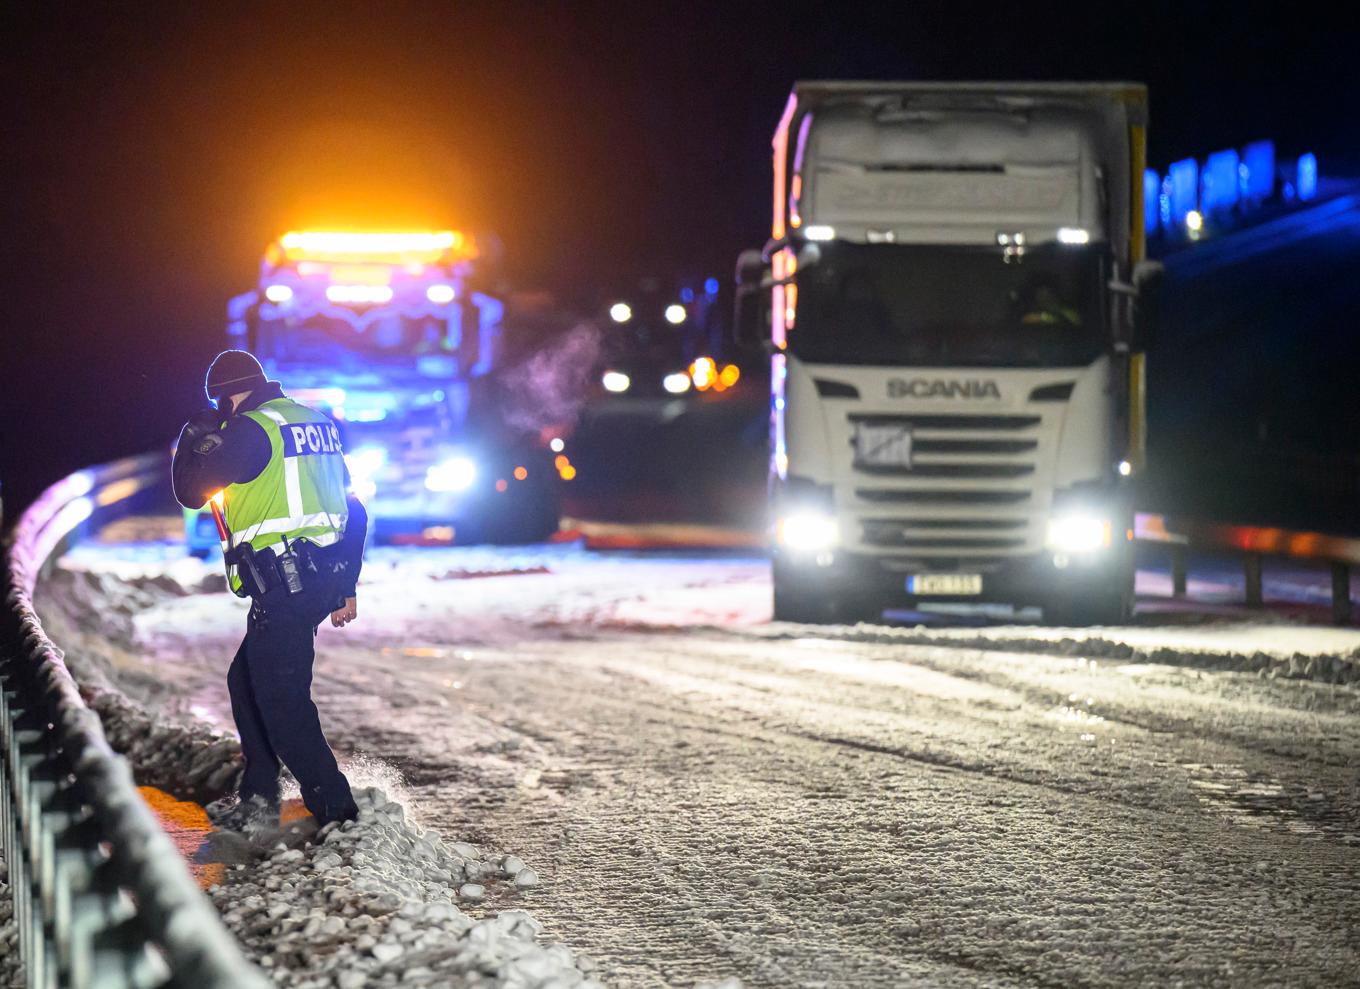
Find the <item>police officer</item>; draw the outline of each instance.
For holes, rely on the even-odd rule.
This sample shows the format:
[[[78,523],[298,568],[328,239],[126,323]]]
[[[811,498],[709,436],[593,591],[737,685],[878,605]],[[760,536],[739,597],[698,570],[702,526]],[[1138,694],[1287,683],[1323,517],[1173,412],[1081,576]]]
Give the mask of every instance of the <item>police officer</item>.
[[[229,693],[245,764],[238,799],[217,822],[236,829],[256,822],[278,824],[280,767],[285,765],[297,779],[305,806],[320,824],[358,816],[351,790],[324,736],[310,692],[316,628],[327,617],[339,628],[356,618],[356,589],[367,525],[365,508],[351,493],[337,428],[326,416],[286,397],[278,382],[267,380],[258,361],[245,351],[228,350],[213,360],[205,379],[206,394],[216,407],[198,412],[183,426],[172,467],[174,494],[186,508],[200,509],[219,491],[228,534],[224,548],[231,590],[253,599],[245,635],[227,674]]]

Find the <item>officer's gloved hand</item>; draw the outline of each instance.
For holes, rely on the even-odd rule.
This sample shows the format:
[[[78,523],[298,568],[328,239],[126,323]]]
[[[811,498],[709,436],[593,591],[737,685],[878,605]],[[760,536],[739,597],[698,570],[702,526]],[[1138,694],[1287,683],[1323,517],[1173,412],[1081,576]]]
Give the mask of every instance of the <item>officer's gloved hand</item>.
[[[185,424],[182,431],[182,439],[191,442],[217,430],[223,425],[221,415],[217,410],[209,408],[194,413]]]

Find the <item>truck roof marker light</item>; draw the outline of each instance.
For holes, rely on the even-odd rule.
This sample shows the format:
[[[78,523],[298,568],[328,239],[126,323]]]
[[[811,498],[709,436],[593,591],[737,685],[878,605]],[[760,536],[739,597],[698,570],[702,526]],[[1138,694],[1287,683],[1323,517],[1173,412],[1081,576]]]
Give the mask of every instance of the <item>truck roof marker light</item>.
[[[806,227],[803,231],[804,238],[810,241],[818,241],[823,242],[835,240],[836,235],[835,228],[828,225],[818,225],[814,224]]]
[[[554,437],[550,440],[549,445],[550,449],[555,453],[560,453],[564,450],[565,444],[564,440],[559,437]]]
[[[1090,234],[1088,230],[1081,228],[1062,227],[1057,232],[1057,236],[1059,241],[1064,244],[1071,245],[1084,245],[1089,243],[1090,239]]]
[[[271,284],[265,288],[265,295],[267,300],[272,303],[279,304],[287,302],[293,298],[294,292],[290,286],[282,284]]]
[[[740,372],[739,367],[733,364],[728,364],[723,367],[719,375],[719,381],[725,388],[734,386],[740,378]]]
[[[517,466],[514,468],[513,475],[517,481],[523,481],[527,478],[528,472],[526,468],[522,466]]]
[[[450,303],[456,298],[456,291],[454,286],[446,284],[436,284],[428,287],[426,291],[426,297],[430,302],[438,305],[442,305]]]
[[[687,313],[683,305],[676,303],[667,306],[664,312],[665,319],[673,325],[679,325],[685,322],[687,317]]]
[[[622,324],[626,323],[632,319],[633,313],[631,308],[627,303],[621,302],[617,302],[610,306],[609,311],[610,318],[616,323]]]
[[[469,238],[457,231],[440,231],[376,232],[311,231],[291,231],[281,237],[279,243],[286,258],[291,261],[312,260],[367,260],[376,262],[410,264],[437,262],[450,252],[469,257],[476,255]]]
[[[559,474],[562,480],[567,481],[573,480],[577,476],[577,471],[575,467],[569,464],[559,471]]]
[[[326,288],[326,296],[329,301],[339,304],[385,304],[393,299],[393,289],[387,285],[331,285]]]

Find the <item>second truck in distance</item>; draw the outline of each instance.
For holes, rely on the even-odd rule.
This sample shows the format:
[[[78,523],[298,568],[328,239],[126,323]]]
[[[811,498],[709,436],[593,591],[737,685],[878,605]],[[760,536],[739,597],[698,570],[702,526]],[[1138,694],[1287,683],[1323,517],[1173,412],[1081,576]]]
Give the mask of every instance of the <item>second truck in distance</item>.
[[[291,397],[325,412],[340,426],[353,486],[368,508],[375,537],[384,540],[425,543],[536,541],[558,529],[559,480],[543,435],[512,423],[498,405],[505,392],[493,386],[501,355],[502,302],[478,287],[480,253],[470,237],[456,231],[298,231],[285,234],[266,251],[257,286],[229,303],[228,344],[254,353],[270,377],[280,380]],[[211,518],[205,513],[189,519],[190,548],[202,552],[218,542]]]

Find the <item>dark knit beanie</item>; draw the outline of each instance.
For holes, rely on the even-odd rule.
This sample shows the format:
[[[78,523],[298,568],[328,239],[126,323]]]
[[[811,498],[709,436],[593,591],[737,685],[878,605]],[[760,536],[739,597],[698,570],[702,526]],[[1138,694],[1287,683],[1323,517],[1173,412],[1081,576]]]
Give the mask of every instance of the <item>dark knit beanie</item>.
[[[212,363],[205,378],[205,389],[209,399],[215,402],[223,397],[264,387],[267,381],[260,363],[250,353],[239,350],[228,350],[219,354]]]

